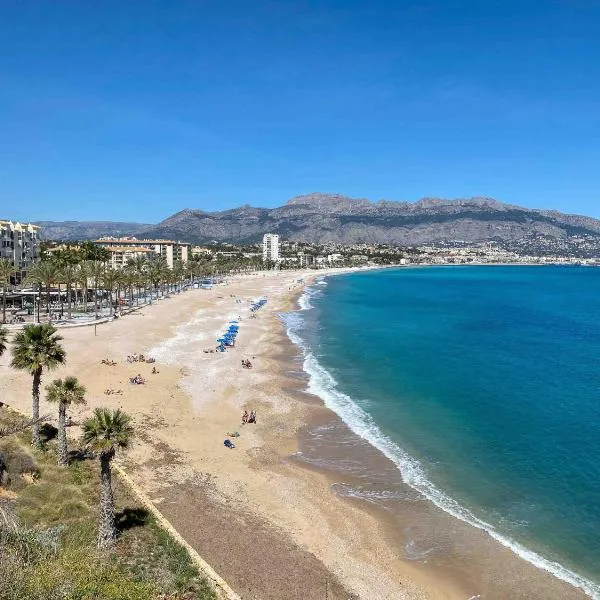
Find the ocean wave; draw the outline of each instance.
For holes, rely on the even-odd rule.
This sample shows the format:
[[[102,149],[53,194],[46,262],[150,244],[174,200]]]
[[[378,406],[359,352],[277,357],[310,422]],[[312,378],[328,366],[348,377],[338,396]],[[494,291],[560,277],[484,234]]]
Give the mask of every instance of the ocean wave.
[[[410,501],[414,502],[417,494],[411,491],[393,490],[385,489],[381,490],[356,487],[358,486],[342,483],[336,483],[331,486],[336,493],[344,497],[360,499],[370,501],[376,503],[380,501],[398,500],[405,501]]]
[[[322,295],[322,286],[321,289],[315,287],[306,287],[302,294],[298,300],[298,305],[301,311],[309,310],[313,308],[313,304],[311,303],[311,299],[317,298]],[[323,280],[319,280],[314,284],[321,286],[327,285],[324,278]]]
[[[286,326],[288,338],[301,349],[304,356],[303,369],[309,375],[308,392],[321,398],[326,406],[337,414],[351,430],[377,448],[398,467],[404,482],[419,492],[439,508],[459,519],[481,530],[485,531],[494,539],[528,562],[579,589],[595,600],[600,600],[600,586],[558,563],[546,558],[504,535],[493,526],[479,518],[437,487],[428,479],[423,466],[381,431],[371,416],[338,388],[337,382],[331,374],[323,367],[312,353],[301,335],[304,324],[303,312],[311,308],[310,299],[317,292],[309,286],[299,300],[301,311],[280,315]]]

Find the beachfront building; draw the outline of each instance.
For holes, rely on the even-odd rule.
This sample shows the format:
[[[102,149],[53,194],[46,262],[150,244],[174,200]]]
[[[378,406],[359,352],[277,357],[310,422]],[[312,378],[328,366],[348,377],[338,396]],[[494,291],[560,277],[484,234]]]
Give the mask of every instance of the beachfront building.
[[[193,246],[191,249],[191,253],[193,257],[211,257],[213,253],[213,252],[210,248],[199,246]]]
[[[191,244],[183,242],[167,240],[158,240],[138,239],[134,237],[124,237],[120,238],[104,237],[94,241],[94,243],[111,251],[111,248],[119,249],[117,253],[140,251],[146,255],[153,253],[163,258],[169,268],[173,268],[174,262],[179,261],[186,263],[191,255]]]
[[[0,220],[0,259],[5,259],[10,261],[18,271],[24,272],[28,270],[32,265],[38,261],[40,257],[39,238],[40,227],[32,224],[24,224],[7,220]]]
[[[153,251],[149,248],[141,247],[115,246],[106,247],[106,249],[111,254],[108,263],[112,269],[121,269],[128,264],[129,260],[134,260],[139,257],[145,258],[149,255],[153,255]]]
[[[271,261],[272,262],[279,262],[280,258],[279,251],[279,235],[275,234],[268,233],[263,236],[263,262]]]
[[[300,250],[297,254],[300,268],[314,265],[314,256],[310,254],[308,254]]]

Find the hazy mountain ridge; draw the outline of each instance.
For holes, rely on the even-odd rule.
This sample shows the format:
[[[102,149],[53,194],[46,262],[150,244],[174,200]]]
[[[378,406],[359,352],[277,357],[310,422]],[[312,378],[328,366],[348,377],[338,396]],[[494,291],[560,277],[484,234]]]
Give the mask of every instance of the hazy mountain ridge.
[[[571,253],[582,250],[582,246],[600,249],[600,220],[585,216],[565,214],[555,211],[525,208],[482,197],[452,200],[435,198],[424,198],[416,202],[376,201],[351,198],[337,194],[313,193],[292,198],[284,205],[273,209],[259,208],[246,205],[224,211],[208,212],[197,209],[184,209],[155,225],[117,223],[111,232],[109,223],[74,223],[68,238],[62,230],[68,223],[49,223],[43,233],[46,238],[79,239],[97,236],[81,234],[99,230],[105,235],[135,234],[139,237],[155,237],[177,239],[198,243],[217,241],[246,243],[259,241],[265,231],[278,233],[286,239],[318,243],[335,242],[348,244],[365,243],[380,243],[404,245],[421,245],[460,241],[467,243],[497,241],[509,247],[539,247],[540,252],[566,247]]]
[[[41,238],[49,240],[64,240],[69,241],[95,239],[104,236],[115,236],[136,235],[141,231],[153,226],[149,224],[122,222],[102,221],[64,221],[60,222],[50,221],[38,221],[33,223],[42,227]]]

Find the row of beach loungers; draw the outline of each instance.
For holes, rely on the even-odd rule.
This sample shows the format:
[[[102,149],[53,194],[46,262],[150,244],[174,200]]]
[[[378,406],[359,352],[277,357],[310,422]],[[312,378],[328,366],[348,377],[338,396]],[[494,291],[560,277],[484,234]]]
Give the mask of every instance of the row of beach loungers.
[[[235,342],[239,329],[238,321],[233,320],[229,322],[229,326],[226,332],[221,337],[217,339],[219,346],[217,346],[217,351],[223,352],[229,347],[235,347]]]

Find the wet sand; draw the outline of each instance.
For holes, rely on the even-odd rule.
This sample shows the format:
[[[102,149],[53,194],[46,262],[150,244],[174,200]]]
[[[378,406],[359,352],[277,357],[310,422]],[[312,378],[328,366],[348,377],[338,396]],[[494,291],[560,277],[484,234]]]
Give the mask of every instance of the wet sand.
[[[303,275],[286,272],[232,279],[227,287],[188,291],[102,327],[63,330],[69,364],[44,379],[46,385],[53,377],[74,374],[88,387],[88,405],[72,414],[77,422],[98,406],[121,407],[133,416],[138,434],[135,446],[121,461],[128,472],[193,547],[245,598],[278,599],[325,598],[325,586],[330,598],[416,599],[520,598],[573,599],[586,597],[580,592],[520,559],[486,534],[442,512],[405,484],[392,462],[355,435],[318,398],[302,392],[306,385],[297,349],[289,342],[277,313],[293,308],[303,285],[296,281]],[[26,375],[9,370],[7,355],[0,360],[1,400],[29,411],[30,380]],[[206,353],[230,319],[241,316],[237,347],[225,353]],[[152,365],[124,363],[125,356],[137,351],[156,356],[159,374],[151,375]],[[250,319],[249,300],[261,295],[268,296],[268,304]],[[245,409],[258,411],[257,425],[240,425],[240,412]],[[223,448],[225,434],[240,431],[234,450]],[[127,378],[140,372],[148,384],[131,387]],[[103,357],[119,362],[114,368],[99,364]],[[241,369],[241,358],[251,359],[254,369]],[[122,389],[123,395],[104,395],[105,388]],[[42,414],[56,409],[42,403]]]

